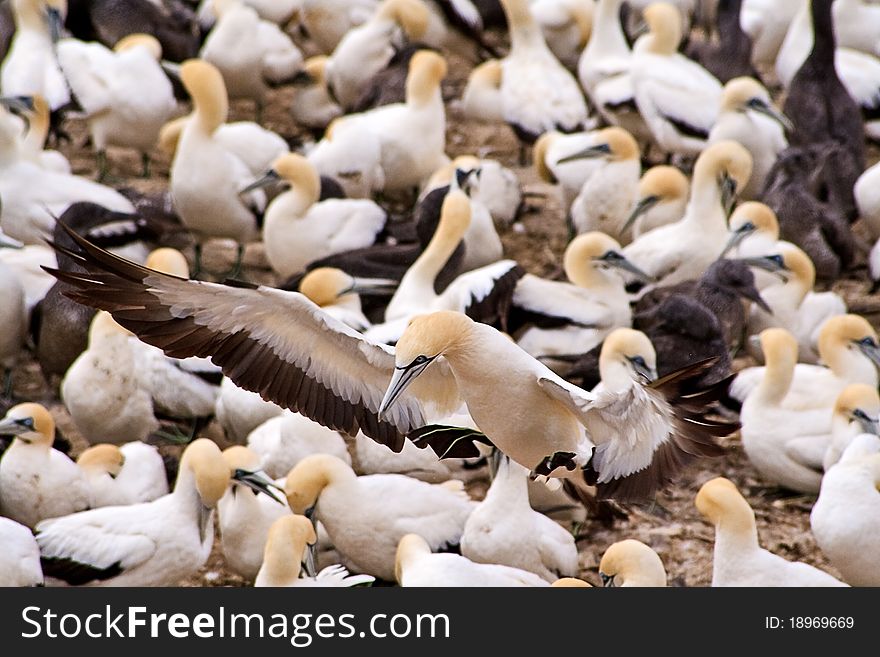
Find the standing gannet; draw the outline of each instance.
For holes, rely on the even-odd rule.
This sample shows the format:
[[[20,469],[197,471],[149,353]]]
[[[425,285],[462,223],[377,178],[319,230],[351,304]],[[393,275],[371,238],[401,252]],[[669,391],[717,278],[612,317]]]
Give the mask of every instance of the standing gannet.
[[[461,540],[461,555],[475,562],[486,564],[500,564],[534,573],[551,583],[563,576],[574,576],[578,570],[578,554],[573,535],[553,520],[531,508],[529,503],[527,482],[529,471],[503,456],[485,498],[469,516]]]
[[[746,185],[751,173],[751,157],[746,149],[736,142],[722,141],[707,147],[699,156],[695,166],[690,198],[684,215],[680,221],[660,227],[643,234],[623,249],[623,254],[638,267],[656,280],[658,286],[670,285],[699,277],[721,254],[728,239],[727,221],[728,211],[738,191]]]
[[[684,216],[687,205],[690,184],[688,178],[677,168],[665,165],[649,168],[640,178],[637,199],[623,227],[624,232],[631,227],[632,234],[634,239],[655,228],[676,222]]]
[[[197,571],[208,559],[214,540],[214,508],[227,489],[231,478],[238,480],[250,473],[231,472],[218,447],[208,439],[197,439],[188,445],[181,458],[177,479],[172,492],[154,501],[135,505],[104,507],[41,522],[35,530],[47,583],[100,586],[172,586]]]
[[[252,181],[253,174],[240,156],[233,152],[216,137],[216,130],[226,122],[228,111],[228,100],[222,76],[214,66],[201,60],[189,60],[181,65],[180,78],[193,100],[194,112],[184,125],[170,172],[170,190],[175,208],[183,224],[197,235],[196,271],[200,268],[200,244],[213,237],[232,238],[238,245],[238,261],[239,265],[245,244],[256,239],[258,232],[256,213],[262,210],[265,200],[263,193],[257,190],[244,198],[239,192]]]
[[[796,367],[791,391],[784,401],[785,406],[794,410],[817,408],[829,408],[826,426],[830,426],[831,417],[830,412],[837,394],[850,383],[861,383],[878,387],[878,374],[877,369],[880,364],[880,347],[876,331],[865,318],[848,313],[832,317],[825,321],[819,333],[818,346],[819,360],[824,366],[799,363]],[[730,389],[730,396],[741,401],[758,385],[764,374],[763,367],[748,367],[739,372]],[[816,394],[817,389],[824,392],[820,395]]]
[[[827,408],[794,411],[784,407],[782,403],[789,391],[797,362],[798,345],[792,335],[783,328],[771,328],[761,332],[760,339],[766,364],[761,382],[745,399],[740,413],[742,444],[751,463],[765,481],[802,493],[818,493],[822,473],[822,461],[830,439],[828,431],[831,418]]]
[[[297,124],[313,130],[323,130],[335,119],[343,114],[342,108],[330,97],[327,86],[326,69],[328,58],[323,55],[307,58],[303,65],[303,70],[294,78],[293,83],[295,89],[293,98],[290,105],[290,113]]]
[[[45,98],[53,112],[70,102],[70,90],[56,58],[55,47],[63,27],[66,11],[67,0],[10,0],[16,27],[16,31],[8,52],[0,68],[0,92],[7,96],[28,96],[39,94]]]
[[[384,68],[393,56],[395,48],[402,46],[405,41],[418,42],[424,37],[428,28],[429,10],[421,0],[384,0],[376,8],[370,19],[347,32],[333,50],[326,66],[326,76],[331,95],[345,109],[353,107],[363,91],[365,85],[373,76]]]
[[[269,419],[249,433],[247,437],[247,448],[258,456],[261,468],[271,477],[278,479],[283,477],[303,459],[313,454],[331,454],[351,466],[351,458],[345,441],[339,433],[320,424],[299,413],[283,410],[281,414]]]
[[[595,12],[595,25],[589,40],[578,61],[577,73],[580,83],[595,107],[607,122],[624,127],[640,141],[648,141],[650,133],[636,105],[631,72],[632,54],[621,23],[620,14],[624,0],[597,0]]]
[[[221,72],[230,99],[246,98],[255,102],[257,121],[260,122],[267,92],[270,85],[291,81],[303,67],[303,55],[291,39],[276,23],[261,19],[257,11],[239,0],[214,0],[213,8],[218,20],[208,34],[199,54],[200,58],[214,65]]]
[[[715,526],[715,537],[712,586],[766,587],[847,586],[825,572],[802,562],[791,562],[760,547],[754,512],[733,483],[721,476],[704,483],[696,497],[695,504],[700,513]]]
[[[620,271],[629,272],[646,280],[646,275],[642,273],[622,255],[620,245],[612,238],[598,232],[580,234],[568,244],[563,259],[563,265],[569,282],[550,281],[527,273],[518,281],[513,297],[508,329],[522,348],[536,358],[557,355],[568,355],[585,353],[600,343],[611,330],[631,324],[631,309]]]
[[[863,434],[856,437],[844,451],[839,461],[824,474],[819,495],[810,514],[811,529],[818,545],[847,583],[853,586],[880,586],[880,438],[873,434]]]
[[[835,401],[831,426],[831,439],[823,458],[823,468],[826,473],[840,460],[843,453],[856,437],[863,434],[877,435],[880,430],[878,423],[880,416],[880,397],[876,387],[857,383],[846,386],[840,393]]]
[[[93,317],[88,334],[88,347],[71,365],[65,374],[60,387],[61,397],[79,432],[91,444],[109,442],[120,444],[135,440],[142,441],[160,427],[154,413],[151,395],[141,384],[132,347],[132,334],[115,322],[108,313],[99,312]]]
[[[290,514],[290,510],[279,494],[273,493],[269,486],[275,486],[267,478],[260,464],[260,457],[244,446],[233,446],[223,451],[223,457],[231,472],[241,473],[237,480],[231,480],[229,487],[217,503],[217,518],[221,536],[221,547],[227,566],[247,580],[254,580],[262,564],[267,535],[272,524],[280,517]]]
[[[393,280],[354,277],[337,268],[329,267],[319,267],[308,272],[299,283],[299,291],[317,305],[325,312],[354,329],[362,332],[370,328],[371,323],[363,313],[359,295],[375,293],[389,292],[397,287],[398,282]]]
[[[608,547],[603,555],[599,565],[599,573],[604,587],[665,587],[667,583],[667,575],[661,559],[657,553],[647,545],[634,539],[627,539],[615,543]]]
[[[99,180],[107,174],[106,151],[108,147],[121,147],[137,150],[142,156],[144,178],[149,176],[149,154],[158,141],[160,130],[176,111],[177,105],[171,83],[160,65],[162,54],[161,45],[155,37],[145,34],[134,34],[124,38],[111,50],[98,43],[87,43],[71,38],[61,40],[58,45],[58,59],[72,90],[83,109],[89,128],[93,149],[98,154]]]
[[[369,575],[349,575],[347,570],[340,566],[330,566],[323,569],[314,577],[301,577],[301,564],[310,545],[314,545],[317,541],[315,529],[311,522],[303,516],[287,514],[277,520],[270,526],[260,567],[254,582],[254,587],[350,587],[372,583],[376,579]]]
[[[750,312],[748,331],[750,335],[756,335],[766,328],[777,326],[783,327],[794,333],[799,345],[799,361],[806,363],[815,363],[819,361],[818,345],[823,326],[829,318],[846,314],[847,310],[845,301],[835,292],[812,292],[815,281],[815,268],[807,255],[794,245],[780,241],[768,255],[742,259],[747,263],[777,276],[777,282],[764,287],[761,292],[771,312],[754,305]]]
[[[70,458],[51,447],[55,437],[55,422],[51,415],[42,405],[24,402],[10,409],[0,423],[0,435],[12,435],[15,439],[0,459],[0,507],[6,517],[32,528],[41,520],[69,514],[88,509],[91,504],[91,494],[88,482],[82,470]]]
[[[318,172],[305,156],[289,152],[276,160],[267,174],[244,188],[243,194],[281,180],[291,188],[273,199],[266,209],[264,221],[263,239],[267,260],[274,271],[285,279],[300,271],[310,262],[329,255],[372,245],[384,227],[387,217],[386,212],[373,201],[365,199],[328,199],[320,202],[321,182]]]
[[[323,524],[332,542],[347,563],[366,573],[389,581],[394,579],[394,553],[398,542],[407,533],[418,532],[428,540],[433,548],[458,544],[466,521],[475,506],[463,491],[456,491],[441,484],[429,484],[403,475],[387,474],[356,476],[351,467],[336,457],[320,454],[308,457],[295,466],[286,478],[285,489],[289,506],[294,513],[301,514],[314,507],[314,517]]]
[[[223,428],[226,437],[231,443],[244,444],[249,434],[260,425],[281,413],[283,409],[276,404],[263,400],[259,394],[240,388],[228,378],[224,376],[220,384],[218,396],[215,405],[215,417]]]
[[[635,44],[630,68],[635,102],[657,145],[664,151],[671,154],[696,155],[705,148],[710,131],[717,118],[722,92],[721,83],[701,66],[677,52],[682,37],[681,16],[675,5],[659,1],[649,6],[643,13],[651,32],[640,37]]]
[[[569,132],[581,129],[588,120],[588,111],[584,97],[577,82],[570,72],[557,60],[545,42],[543,35],[530,10],[528,0],[501,0],[508,23],[511,41],[510,53],[501,61],[502,68],[500,88],[503,118],[523,140],[532,143],[543,133],[553,130]]]
[[[740,197],[745,200],[759,199],[763,190],[767,176],[776,161],[778,154],[789,145],[784,132],[792,129],[792,125],[784,115],[772,106],[769,93],[761,84],[752,78],[739,77],[731,80],[724,86],[719,114],[709,134],[708,143],[712,144],[722,140],[733,140],[744,146],[752,155],[753,169],[748,182],[740,193]]]
[[[647,496],[676,474],[677,469],[696,455],[717,453],[712,435],[728,435],[734,426],[707,420],[703,415],[705,402],[721,393],[726,384],[678,397],[682,385],[708,364],[697,365],[646,386],[635,383],[622,390],[594,395],[564,381],[491,326],[476,323],[458,312],[442,311],[416,317],[406,327],[395,349],[378,345],[324,313],[302,295],[263,287],[252,289],[186,280],[162,274],[116,257],[69,231],[88,274],[52,270],[52,274],[72,286],[67,294],[75,300],[114,311],[118,320],[172,357],[209,356],[235,383],[334,429],[354,435],[358,430],[399,452],[408,434],[446,456],[479,456],[479,450],[469,441],[483,437],[453,428],[427,426],[431,420],[455,412],[463,400],[476,424],[491,442],[517,462],[541,474],[579,479],[585,475],[576,468],[590,463],[587,475],[598,482],[600,494],[622,497]],[[509,404],[501,404],[487,391],[504,387]],[[645,427],[638,441],[630,442],[632,426]]]
[[[394,578],[401,587],[490,587],[549,586],[548,582],[534,573],[505,565],[477,563],[463,556],[450,553],[437,554],[433,553],[431,546],[420,534],[409,533],[401,538],[397,547],[394,568]]]
[[[583,184],[570,209],[571,224],[578,234],[593,231],[603,232],[614,237],[624,246],[631,241],[631,236],[624,228],[631,209],[636,200],[641,168],[638,144],[630,133],[618,126],[602,130],[596,135],[594,144],[585,150],[562,159],[563,163],[569,159],[598,158],[603,162]]]
[[[40,555],[39,548],[33,536],[31,529],[8,518],[0,516],[0,587],[25,587],[42,586],[44,581],[40,561]]]
[[[561,64],[570,70],[576,70],[582,52],[589,41],[591,37],[595,6],[594,0],[530,0],[529,9],[540,27],[548,47]]]
[[[82,452],[77,459],[77,464],[85,474],[91,489],[92,499],[92,508],[107,506],[120,506],[152,501],[169,493],[164,462],[156,447],[139,441],[134,441],[122,445],[102,444],[95,445]]]

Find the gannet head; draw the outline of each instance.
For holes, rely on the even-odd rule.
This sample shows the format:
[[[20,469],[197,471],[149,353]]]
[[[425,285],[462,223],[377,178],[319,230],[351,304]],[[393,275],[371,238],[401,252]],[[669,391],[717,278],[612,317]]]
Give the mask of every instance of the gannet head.
[[[695,504],[699,512],[717,528],[722,525],[734,531],[754,531],[754,513],[750,506],[732,482],[725,478],[719,477],[706,482],[700,489],[695,500]]]
[[[551,587],[558,588],[592,588],[592,585],[585,581],[577,578],[567,577],[558,579],[551,584]]]
[[[145,263],[146,267],[163,273],[185,279],[189,278],[189,265],[184,255],[176,249],[165,247],[154,250],[149,254]]]
[[[320,197],[321,184],[320,175],[314,165],[305,157],[296,153],[285,153],[274,160],[270,169],[260,178],[242,189],[240,193],[244,194],[273,184],[281,181],[301,191],[315,203]]]
[[[190,59],[181,64],[179,72],[180,79],[186,90],[192,99],[195,107],[194,117],[199,118],[206,131],[210,134],[226,121],[228,113],[228,99],[226,87],[221,73],[215,66],[203,60],[197,59]]]
[[[237,445],[226,449],[221,454],[232,475],[232,482],[251,489],[256,494],[263,493],[275,501],[282,503],[280,499],[273,493],[272,489],[283,491],[263,473],[260,458],[257,454],[247,447]]]
[[[638,200],[620,232],[625,232],[639,217],[658,204],[667,202],[686,201],[689,191],[689,182],[686,176],[676,167],[661,165],[650,168],[640,179],[639,185]]]
[[[880,346],[876,332],[869,322],[861,316],[853,314],[832,316],[823,324],[819,334],[818,347],[820,358],[834,370],[835,353],[839,351],[856,351],[860,352],[880,368]]]
[[[730,237],[722,253],[721,258],[735,248],[748,237],[756,232],[767,235],[768,239],[775,241],[779,239],[779,226],[777,216],[769,206],[759,202],[750,201],[741,204],[734,211],[729,220]]]
[[[119,474],[125,462],[125,457],[118,446],[109,444],[98,444],[87,449],[81,453],[76,462],[82,469],[99,473],[105,473],[115,479]]]
[[[336,303],[341,297],[352,294],[361,294],[387,292],[396,288],[397,281],[386,279],[356,278],[339,269],[331,267],[322,267],[311,270],[303,277],[299,286],[299,291],[317,305],[323,307]]]
[[[285,481],[284,490],[290,509],[296,514],[310,516],[313,508],[316,504],[324,488],[334,482],[356,477],[350,466],[337,457],[326,454],[314,454],[303,459],[292,468]]]
[[[398,544],[395,559],[395,578],[399,585],[402,580],[403,571],[407,563],[414,557],[421,555],[429,554],[432,552],[430,546],[425,539],[418,535],[413,533],[402,536]]]
[[[751,154],[740,143],[730,140],[723,140],[710,145],[699,155],[694,168],[694,186],[710,184],[710,180],[717,185],[720,191],[722,207],[728,215],[738,192],[744,188],[748,182],[752,172],[753,163]]]
[[[533,148],[533,162],[539,177],[544,181],[551,184],[556,184],[558,180],[550,169],[546,161],[547,152],[561,135],[561,133],[554,131],[549,131],[542,134],[535,142]]]
[[[89,347],[93,346],[111,336],[122,335],[133,335],[132,333],[117,323],[113,318],[111,314],[105,311],[97,311],[90,324],[89,335]]]
[[[599,564],[599,574],[605,587],[625,586],[664,587],[667,582],[667,575],[661,559],[654,550],[642,542],[632,539],[628,539],[613,544],[606,550]]]
[[[629,132],[622,128],[616,126],[601,130],[596,134],[593,145],[583,150],[561,158],[557,163],[562,164],[582,159],[595,158],[603,158],[609,161],[638,161],[640,154],[638,144]]]
[[[375,16],[381,19],[391,20],[397,23],[403,30],[410,41],[417,41],[423,37],[428,27],[430,14],[426,5],[420,0],[384,0],[377,9]]]
[[[643,11],[643,16],[650,32],[639,39],[645,39],[642,46],[650,51],[659,54],[671,55],[676,52],[682,37],[682,21],[680,12],[675,5],[665,2],[654,2]]]
[[[580,234],[571,241],[567,247],[563,259],[564,269],[568,278],[573,284],[588,288],[589,274],[594,268],[619,270],[628,272],[645,281],[652,281],[651,277],[640,269],[624,256],[619,243],[608,235],[597,231]]]
[[[213,508],[224,494],[230,481],[230,470],[223,457],[220,450],[214,442],[208,439],[201,438],[190,443],[184,451],[180,463],[180,472],[178,480],[184,471],[191,472],[195,480],[195,487],[204,507],[208,509]]]
[[[857,383],[848,385],[837,397],[833,411],[835,416],[842,418],[848,423],[857,421],[862,432],[876,435],[880,435],[880,428],[878,424],[880,416],[880,396],[875,386]]]
[[[638,381],[642,383],[649,383],[657,378],[656,359],[656,352],[650,340],[643,332],[628,328],[617,328],[606,337],[600,353],[599,366],[602,381],[613,390],[625,385],[629,381]]]
[[[116,53],[121,53],[136,47],[141,47],[147,50],[158,63],[162,58],[162,47],[160,42],[152,35],[140,33],[128,35],[117,42],[113,49]]]
[[[0,435],[14,436],[16,440],[29,445],[37,445],[49,448],[53,444],[55,433],[55,423],[53,417],[45,407],[37,403],[28,403],[17,404],[9,410],[6,415],[0,422]]]
[[[721,106],[721,112],[740,112],[755,111],[771,118],[779,123],[784,129],[790,131],[794,129],[791,122],[784,114],[773,107],[767,89],[756,80],[750,77],[739,77],[730,80],[723,88]]]

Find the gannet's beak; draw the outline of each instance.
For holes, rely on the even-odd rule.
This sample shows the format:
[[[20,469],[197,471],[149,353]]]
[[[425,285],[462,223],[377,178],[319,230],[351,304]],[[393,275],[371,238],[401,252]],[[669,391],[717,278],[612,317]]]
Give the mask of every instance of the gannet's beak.
[[[735,248],[752,233],[757,229],[751,222],[747,222],[732,233],[719,258],[720,259],[725,257],[727,253]]]
[[[878,345],[875,339],[869,336],[855,342],[860,350],[878,367],[880,367],[880,345]]]
[[[721,203],[727,217],[731,214],[736,199],[737,183],[726,171],[721,176],[719,182],[721,194]]]
[[[340,294],[356,293],[359,294],[378,294],[391,293],[397,289],[399,282],[392,279],[370,278],[354,278],[351,286]]]
[[[600,259],[606,266],[622,270],[631,273],[637,278],[648,283],[655,282],[654,278],[642,270],[620,253],[616,251],[607,251]]]
[[[34,431],[34,422],[32,418],[3,418],[0,422],[0,435],[11,436],[17,436]]]
[[[559,159],[557,163],[562,164],[583,159],[587,159],[604,157],[610,154],[611,150],[609,144],[605,143],[606,144],[598,144]]]
[[[273,488],[283,493],[284,490],[257,472],[240,469],[236,469],[232,475],[232,479],[237,482],[252,489],[257,493],[263,493],[280,504],[285,503],[272,492]]]
[[[654,195],[650,195],[639,199],[620,231],[621,234],[625,232],[640,216],[652,208],[660,201],[660,197]]]
[[[379,419],[383,419],[384,415],[393,404],[397,401],[400,396],[412,383],[433,361],[434,357],[428,357],[420,355],[407,365],[401,366],[396,366],[394,373],[379,408],[378,413]]]
[[[864,432],[875,435],[880,435],[880,421],[876,418],[872,418],[862,410],[857,408],[852,412],[852,419],[858,422]]]
[[[59,10],[52,7],[47,7],[47,18],[49,26],[51,39],[53,43],[57,43],[60,40],[62,31],[64,24],[64,20]]]
[[[767,255],[769,256],[742,258],[740,260],[749,266],[758,268],[769,272],[785,280],[786,278],[785,274],[788,270],[781,256],[777,255]]]
[[[781,112],[777,110],[762,99],[758,98],[753,98],[748,103],[748,107],[759,113],[763,114],[776,121],[783,127],[786,132],[794,132],[794,126],[790,119]]]
[[[238,193],[241,195],[265,187],[277,182],[281,179],[278,173],[273,170],[269,170],[260,178],[247,186]]]
[[[638,376],[644,379],[645,383],[649,383],[657,379],[657,373],[655,368],[649,367],[641,356],[634,357],[627,357],[635,372]]]

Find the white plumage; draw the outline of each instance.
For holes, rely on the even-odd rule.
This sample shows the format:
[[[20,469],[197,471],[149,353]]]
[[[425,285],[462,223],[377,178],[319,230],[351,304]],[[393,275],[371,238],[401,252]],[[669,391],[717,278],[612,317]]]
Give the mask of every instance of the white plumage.
[[[40,563],[40,555],[39,548],[30,529],[8,518],[0,516],[0,587],[24,587],[41,586],[43,582],[43,575]]]
[[[90,485],[92,497],[92,508],[107,506],[121,506],[153,501],[167,494],[169,490],[163,459],[156,447],[139,441],[134,441],[121,445],[99,444],[84,451],[77,459],[77,463],[84,472]]]

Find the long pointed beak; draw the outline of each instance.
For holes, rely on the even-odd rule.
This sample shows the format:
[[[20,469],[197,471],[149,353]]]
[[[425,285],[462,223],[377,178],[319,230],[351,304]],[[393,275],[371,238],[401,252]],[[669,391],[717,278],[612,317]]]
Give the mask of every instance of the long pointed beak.
[[[742,262],[751,267],[755,267],[769,272],[778,276],[784,278],[782,272],[787,271],[785,267],[769,257],[752,257],[740,259]]]
[[[752,286],[751,288],[742,290],[740,292],[741,296],[755,303],[759,307],[767,313],[773,315],[772,310],[760,294],[756,287]]]
[[[0,435],[11,436],[18,436],[33,430],[25,425],[21,419],[5,418],[0,421]]]
[[[871,418],[867,413],[860,409],[855,409],[851,418],[858,422],[864,433],[867,433],[875,435],[880,435],[880,421],[876,418]]]
[[[755,229],[745,230],[741,228],[732,233],[719,258],[719,259],[723,258],[731,251],[744,241]]]
[[[248,193],[252,191],[266,187],[279,181],[281,177],[274,170],[270,170],[260,178],[247,186],[239,192],[240,195]]]
[[[351,293],[364,294],[376,294],[380,295],[394,292],[398,288],[399,282],[392,279],[370,278],[354,278],[352,286],[346,290],[341,294]]]
[[[611,267],[619,269],[628,272],[637,278],[647,283],[651,283],[655,281],[654,277],[651,276],[639,268],[628,259],[621,255],[621,257],[617,258],[604,260],[605,264]]]
[[[660,197],[654,195],[650,195],[639,199],[620,231],[621,234],[631,227],[634,222],[642,215],[656,205],[660,201]]]
[[[22,249],[24,246],[24,244],[6,235],[0,234],[0,248],[18,249]]]
[[[763,103],[751,105],[751,108],[757,112],[763,114],[776,121],[784,128],[784,130],[790,133],[794,131],[794,125],[788,117],[768,104],[761,102]]]
[[[423,363],[400,367],[396,367],[393,375],[379,408],[378,413],[379,420],[383,419],[384,414],[393,406],[400,396],[427,367],[432,361],[428,360]]]
[[[876,342],[868,343],[860,341],[858,343],[859,349],[880,369],[880,346],[878,346]]]
[[[257,493],[263,493],[281,505],[285,503],[272,492],[273,488],[284,493],[283,489],[257,472],[249,471],[242,469],[236,469],[233,474],[232,479],[239,483],[252,489]]]
[[[18,115],[25,113],[30,113],[34,111],[34,98],[31,96],[22,96],[8,96],[0,97],[0,104],[7,108],[11,112]]]
[[[47,10],[47,16],[50,32],[51,39],[53,43],[57,43],[60,40],[62,31],[64,24],[64,20],[59,10],[55,8],[49,7]]]
[[[306,576],[314,578],[317,574],[317,539],[315,542],[307,545],[303,566]],[[314,515],[314,507],[312,507],[305,513],[306,517],[310,520],[314,528],[315,536],[317,536],[317,521]]]
[[[164,59],[160,61],[160,66],[165,73],[176,80],[180,80],[180,64],[172,61]]]
[[[736,199],[737,182],[724,171],[720,180],[721,202],[726,215],[729,218],[733,208],[734,203]]]
[[[583,159],[588,159],[606,157],[609,153],[609,148],[607,144],[598,144],[559,159],[557,163],[562,164]]]

